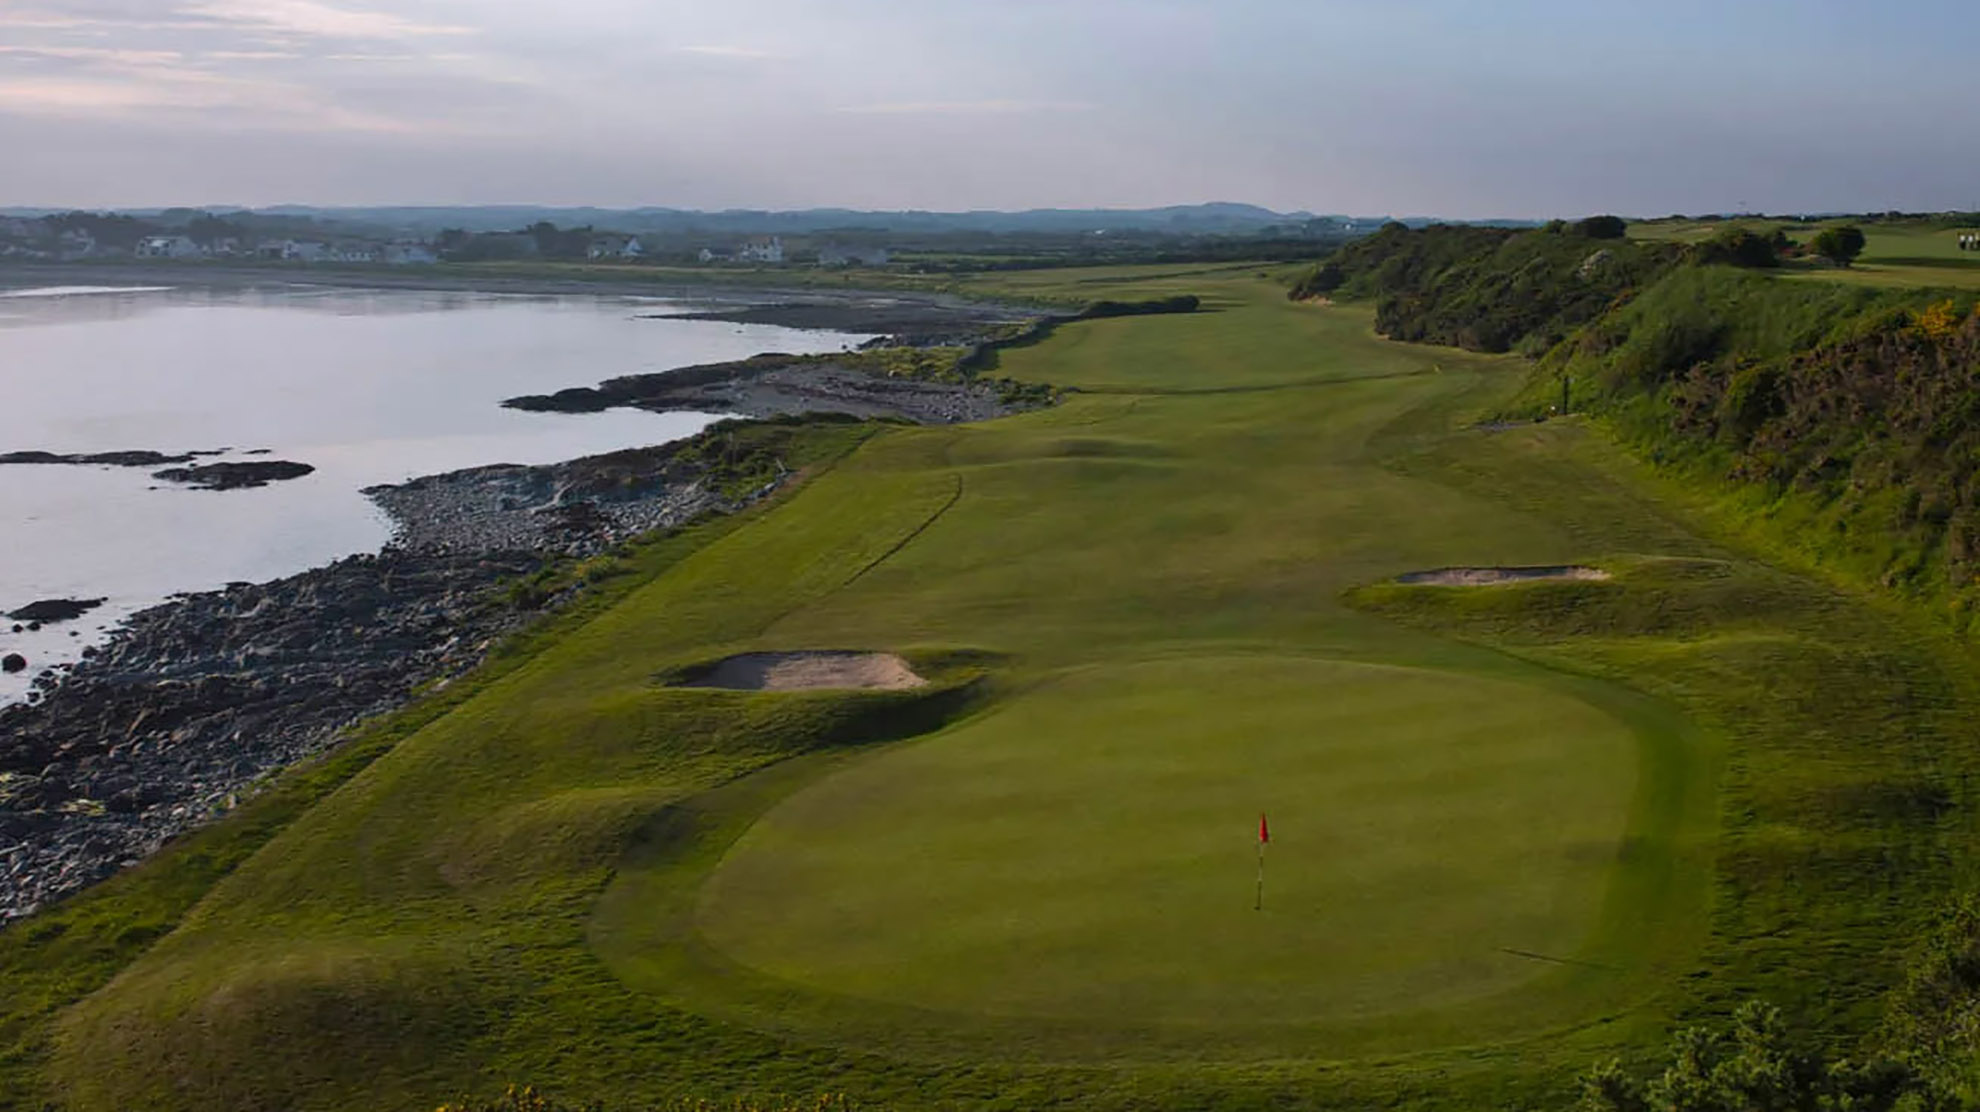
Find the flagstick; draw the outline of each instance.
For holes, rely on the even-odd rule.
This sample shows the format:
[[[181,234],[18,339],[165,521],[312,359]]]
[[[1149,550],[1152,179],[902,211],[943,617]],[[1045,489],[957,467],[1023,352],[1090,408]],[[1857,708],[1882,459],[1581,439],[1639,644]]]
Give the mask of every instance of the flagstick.
[[[1258,856],[1258,869],[1254,911],[1262,911],[1262,900],[1264,877],[1264,857],[1265,843],[1260,841],[1257,848]]]

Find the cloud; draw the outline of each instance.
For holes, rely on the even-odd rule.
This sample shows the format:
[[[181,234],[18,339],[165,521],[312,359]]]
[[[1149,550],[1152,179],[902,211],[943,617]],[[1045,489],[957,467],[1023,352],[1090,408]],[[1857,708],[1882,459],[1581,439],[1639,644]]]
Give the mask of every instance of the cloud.
[[[774,60],[786,57],[775,52],[734,45],[689,45],[675,48],[676,52],[705,56],[745,60]]]
[[[0,46],[0,61],[9,72],[0,72],[0,114],[27,117],[170,121],[178,126],[209,127],[265,126],[301,131],[405,132],[413,129],[407,122],[394,117],[354,110],[315,90],[289,81],[225,72],[216,66],[239,61],[237,52],[191,53],[175,50],[49,45],[39,46]],[[257,60],[269,52],[252,52]]]
[[[397,39],[443,35],[473,34],[473,28],[424,23],[387,13],[340,8],[310,0],[207,0],[180,8],[179,14],[222,23],[278,32],[318,37],[365,39]]]
[[[180,51],[97,47],[0,45],[0,57],[10,57],[34,60],[51,60],[105,63],[133,67],[174,65],[184,60]]]
[[[948,114],[953,115],[996,115],[1041,112],[1073,112],[1090,110],[1095,106],[1084,102],[1031,101],[1012,99],[983,99],[960,101],[886,102],[837,108],[837,112],[853,114],[896,115]]]

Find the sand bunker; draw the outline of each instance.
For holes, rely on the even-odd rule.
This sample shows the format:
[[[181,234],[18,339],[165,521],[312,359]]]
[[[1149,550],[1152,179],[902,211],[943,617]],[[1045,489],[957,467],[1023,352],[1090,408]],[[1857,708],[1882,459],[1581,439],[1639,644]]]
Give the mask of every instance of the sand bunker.
[[[1479,586],[1545,580],[1605,580],[1611,578],[1610,572],[1589,566],[1564,565],[1560,566],[1492,567],[1454,567],[1409,573],[1396,577],[1399,583],[1417,585]]]
[[[810,651],[744,654],[724,659],[705,671],[684,681],[681,686],[757,691],[780,691],[837,689],[898,690],[924,686],[927,680],[913,672],[904,659],[892,654],[842,651]]]

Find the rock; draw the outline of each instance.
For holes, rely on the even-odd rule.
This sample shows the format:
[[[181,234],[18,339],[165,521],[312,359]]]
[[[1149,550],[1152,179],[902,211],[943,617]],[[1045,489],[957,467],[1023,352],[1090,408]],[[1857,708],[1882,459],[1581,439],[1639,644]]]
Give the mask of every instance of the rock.
[[[147,467],[187,463],[198,456],[215,454],[211,452],[188,452],[169,454],[146,450],[118,451],[97,453],[65,454],[31,450],[0,453],[0,464],[54,464]]]
[[[102,605],[106,600],[102,598],[90,599],[66,599],[40,600],[8,613],[7,617],[18,622],[55,623],[72,620]]]
[[[28,812],[34,823],[13,858],[0,867],[0,923],[148,856],[172,837],[206,822],[225,800],[284,767],[324,751],[352,723],[403,705],[420,686],[473,668],[484,653],[461,651],[465,642],[488,648],[532,618],[512,607],[487,603],[496,588],[541,569],[545,557],[530,552],[422,553],[391,550],[379,555],[354,557],[277,581],[185,595],[136,615],[78,665],[42,671],[27,701],[0,708],[0,818]],[[26,671],[27,661],[16,654],[3,661],[7,671]]]
[[[24,672],[28,668],[28,663],[25,657],[18,653],[9,653],[0,659],[0,671],[9,674]]]
[[[227,490],[257,488],[272,482],[296,479],[314,473],[314,466],[290,461],[228,462],[166,469],[154,472],[151,477],[210,490]]]

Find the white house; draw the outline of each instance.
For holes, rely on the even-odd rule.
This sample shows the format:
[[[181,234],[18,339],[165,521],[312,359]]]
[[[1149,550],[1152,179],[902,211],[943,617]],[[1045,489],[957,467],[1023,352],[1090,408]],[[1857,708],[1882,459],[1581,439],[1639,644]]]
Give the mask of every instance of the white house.
[[[189,259],[201,257],[203,252],[193,240],[183,235],[143,237],[139,242],[135,251],[136,257],[158,259]]]
[[[780,264],[784,261],[784,249],[780,236],[756,236],[746,241],[735,251],[735,257],[738,261],[759,263]]]
[[[819,249],[819,266],[834,267],[858,265],[870,267],[879,267],[887,265],[890,257],[887,249],[883,247],[870,247],[827,245]]]
[[[732,261],[733,255],[729,252],[703,247],[697,254],[698,261],[705,264]]]
[[[261,255],[287,261],[314,262],[325,261],[331,254],[330,245],[320,242],[288,239],[262,244]]]
[[[380,261],[380,248],[367,242],[348,241],[328,247],[323,260],[338,263],[374,263]]]
[[[643,245],[637,237],[617,234],[602,234],[593,237],[588,248],[587,257],[592,260],[611,259],[631,260],[641,258],[644,253]]]

